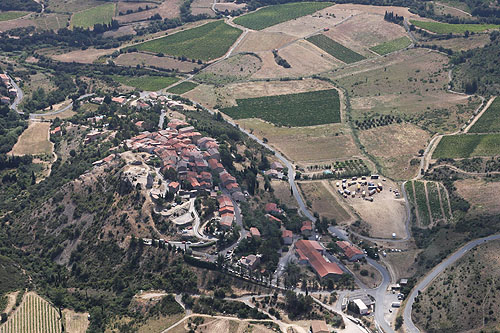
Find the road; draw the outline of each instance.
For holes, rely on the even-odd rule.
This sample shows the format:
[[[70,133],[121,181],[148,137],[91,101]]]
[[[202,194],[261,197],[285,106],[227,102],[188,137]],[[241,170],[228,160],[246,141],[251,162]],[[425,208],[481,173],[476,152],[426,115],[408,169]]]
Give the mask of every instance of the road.
[[[471,241],[448,257],[428,273],[413,289],[409,296],[403,312],[404,324],[406,329],[405,332],[416,333],[420,331],[414,324],[411,318],[412,307],[419,292],[423,290],[440,274],[448,267],[454,263],[474,247],[487,242],[495,240],[500,240],[500,234],[497,234]]]
[[[70,103],[70,104],[65,107],[61,109],[56,111],[38,114],[39,113],[30,113],[30,119],[33,119],[42,118],[46,116],[50,116],[59,114],[73,107],[73,102]],[[81,96],[76,100],[78,101],[94,95],[92,92],[91,94],[86,94]]]
[[[11,109],[15,111],[19,114],[24,114],[24,112],[18,110],[18,106],[24,97],[23,91],[21,89],[13,79],[9,76],[10,81],[12,85],[17,91],[17,95],[14,101],[11,106]],[[4,72],[7,76],[8,74]]]

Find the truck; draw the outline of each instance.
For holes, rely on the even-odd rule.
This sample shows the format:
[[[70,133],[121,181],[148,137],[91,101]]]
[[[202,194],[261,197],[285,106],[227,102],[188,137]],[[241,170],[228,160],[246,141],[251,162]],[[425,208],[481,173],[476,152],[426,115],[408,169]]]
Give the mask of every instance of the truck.
[[[397,301],[398,302],[392,302],[391,306],[395,308],[399,308],[401,306],[401,302]]]

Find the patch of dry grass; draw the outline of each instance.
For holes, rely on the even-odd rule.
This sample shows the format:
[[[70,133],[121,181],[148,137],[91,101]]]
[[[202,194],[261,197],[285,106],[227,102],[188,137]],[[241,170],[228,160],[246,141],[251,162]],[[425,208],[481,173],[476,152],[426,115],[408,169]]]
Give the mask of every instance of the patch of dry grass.
[[[53,147],[52,143],[49,140],[49,133],[50,123],[42,122],[32,122],[26,130],[22,133],[17,142],[10,153],[11,153],[17,156],[26,155],[30,155],[51,154]]]

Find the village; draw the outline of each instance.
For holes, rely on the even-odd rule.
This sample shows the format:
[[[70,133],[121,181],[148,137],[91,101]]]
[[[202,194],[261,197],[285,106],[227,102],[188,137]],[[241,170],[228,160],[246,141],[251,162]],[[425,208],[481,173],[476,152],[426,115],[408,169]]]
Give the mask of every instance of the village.
[[[8,105],[11,103],[11,99],[13,99],[17,97],[17,91],[12,84],[10,79],[8,75],[5,73],[0,73],[0,83],[6,88],[5,95],[4,95],[0,93],[0,104]]]

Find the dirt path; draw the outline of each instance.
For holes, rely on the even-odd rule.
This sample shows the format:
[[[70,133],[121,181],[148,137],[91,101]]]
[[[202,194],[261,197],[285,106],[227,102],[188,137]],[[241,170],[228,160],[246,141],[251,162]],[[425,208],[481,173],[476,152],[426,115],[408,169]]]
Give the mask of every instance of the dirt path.
[[[474,118],[468,126],[464,129],[464,133],[468,133],[468,132],[470,129],[484,113],[490,106],[494,100],[495,100],[496,96],[492,96],[483,108]]]
[[[429,215],[429,221],[430,219],[429,226],[429,227],[433,226],[434,222],[433,215],[432,217],[432,212],[430,206],[428,193],[427,188],[427,181],[424,181],[424,190],[426,199],[426,203]]]
[[[431,171],[435,169],[442,168],[446,167],[456,172],[471,176],[479,176],[496,175],[500,175],[500,171],[482,172],[472,172],[466,171],[455,166],[448,164],[442,164],[434,166],[428,171]]]
[[[446,219],[446,215],[443,207],[443,204],[441,196],[440,185],[437,181],[436,183],[438,194],[439,201],[442,214],[443,218]]]

